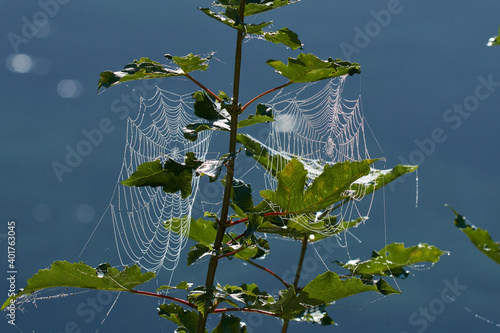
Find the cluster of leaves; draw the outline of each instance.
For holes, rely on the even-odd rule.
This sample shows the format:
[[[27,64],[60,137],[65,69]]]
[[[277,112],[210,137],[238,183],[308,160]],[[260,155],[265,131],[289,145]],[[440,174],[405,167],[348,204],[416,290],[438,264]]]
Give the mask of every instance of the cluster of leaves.
[[[214,160],[200,160],[191,152],[186,154],[184,162],[177,162],[170,158],[163,162],[159,160],[143,163],[122,185],[160,187],[166,192],[180,192],[183,199],[191,195],[192,176],[208,176],[212,182],[218,180],[231,185],[228,204],[234,213],[225,221],[208,212],[203,218],[191,219],[189,237],[197,243],[188,252],[188,266],[208,256],[212,260],[239,259],[267,272],[279,280],[284,286],[277,296],[261,290],[256,284],[200,286],[195,287],[184,281],[174,287],[162,286],[153,293],[133,289],[138,285],[156,277],[153,273],[141,273],[137,266],[125,267],[122,272],[106,263],[94,268],[81,263],[55,262],[50,269],[41,270],[30,279],[27,288],[5,301],[4,308],[17,298],[41,289],[60,286],[123,291],[168,299],[189,308],[174,303],[160,305],[159,315],[179,325],[177,332],[199,332],[199,320],[211,313],[222,313],[220,324],[211,332],[246,332],[246,328],[237,317],[226,314],[235,311],[251,311],[283,319],[285,323],[294,320],[330,325],[333,321],[326,312],[327,306],[340,299],[367,291],[374,291],[385,295],[400,293],[381,278],[385,276],[404,277],[408,276],[405,266],[425,261],[436,262],[444,252],[426,244],[405,248],[401,243],[391,244],[376,252],[367,260],[337,264],[350,273],[344,276],[328,270],[302,287],[298,285],[299,278],[293,283],[285,281],[269,269],[253,262],[269,253],[270,245],[262,234],[272,234],[301,241],[304,255],[308,243],[320,241],[357,226],[368,218],[362,217],[352,221],[345,221],[335,214],[336,209],[353,200],[370,194],[409,172],[416,170],[417,166],[399,165],[387,170],[377,170],[373,166],[377,159],[323,165],[315,178],[308,173],[308,166],[299,157],[291,158],[271,153],[265,145],[247,134],[237,134],[235,139],[242,148]],[[167,66],[147,58],[139,58],[118,71],[101,72],[98,89],[107,88],[127,81],[182,76],[188,78],[203,90],[193,93],[195,115],[201,120],[182,129],[187,140],[196,141],[202,131],[234,131],[234,119],[258,98],[290,84],[316,81],[361,73],[359,64],[330,58],[324,61],[312,54],[301,53],[295,58],[288,58],[287,64],[270,58],[266,63],[287,80],[285,84],[262,93],[243,106],[237,104],[223,92],[215,94],[190,75],[195,71],[206,71],[211,55],[204,57],[191,54],[182,57],[165,55],[166,59],[174,63]],[[297,35],[287,27],[275,31],[264,31],[272,22],[251,24],[244,22],[243,18],[295,3],[300,0],[248,0],[242,9],[239,0],[219,0],[209,8],[199,8],[208,16],[244,34],[255,34],[272,43],[281,43],[294,50],[301,49],[302,45]],[[277,189],[260,191],[261,201],[255,205],[251,185],[232,177],[222,179],[221,175],[228,162],[234,160],[241,150],[262,165],[277,181]],[[237,122],[237,128],[274,121],[273,110],[264,104],[258,104],[255,113]],[[214,240],[220,231],[238,225],[245,227],[238,232],[225,232],[221,247],[215,246]],[[187,294],[185,299],[170,297],[161,292],[166,289],[181,289]],[[179,232],[180,217],[165,221],[165,228],[173,232]]]

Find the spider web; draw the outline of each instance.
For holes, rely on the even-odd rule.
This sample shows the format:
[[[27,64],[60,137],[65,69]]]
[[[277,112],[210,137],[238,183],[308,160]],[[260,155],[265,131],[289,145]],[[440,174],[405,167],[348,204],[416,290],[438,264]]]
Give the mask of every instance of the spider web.
[[[135,119],[128,118],[123,163],[111,201],[108,208],[112,221],[116,246],[121,266],[136,264],[149,271],[157,272],[163,269],[173,272],[177,266],[182,251],[187,243],[192,212],[198,192],[199,177],[192,177],[192,195],[182,200],[180,193],[166,193],[159,187],[129,187],[121,184],[143,163],[158,160],[164,162],[169,158],[182,163],[187,152],[194,152],[199,161],[206,158],[212,137],[212,131],[198,132],[198,139],[194,142],[184,139],[183,127],[200,121],[194,114],[192,94],[180,95],[158,88],[151,99],[141,99],[138,115]],[[342,98],[346,77],[303,85],[294,91],[282,90],[265,104],[273,109],[276,121],[272,123],[271,129],[265,140],[265,145],[272,154],[298,158],[307,166],[309,184],[321,173],[325,164],[347,161],[356,161],[369,158],[365,136],[365,120],[362,112],[359,95],[353,100]],[[339,219],[354,219],[369,215],[360,213],[355,201],[365,195],[353,192],[349,194],[353,200],[340,208]],[[277,182],[269,173],[264,173],[263,186],[268,189],[276,189]],[[164,228],[164,222],[173,218],[182,219],[177,230]],[[315,230],[304,222],[306,227],[317,233],[332,234],[337,232],[335,226]],[[316,221],[328,216],[330,212],[326,211],[301,221]],[[201,206],[212,205],[212,209],[217,209],[221,202],[209,202],[202,199]],[[246,164],[252,169],[258,167],[257,163]],[[251,183],[259,180],[252,176]],[[241,177],[248,177],[248,170]]]
[[[354,99],[347,99],[342,96],[347,78],[343,76],[335,79],[307,84],[298,89],[292,91],[282,90],[265,104],[273,110],[276,121],[272,123],[269,135],[263,144],[272,156],[281,155],[287,159],[298,158],[305,166],[308,173],[307,186],[323,171],[324,165],[347,161],[359,161],[370,158],[365,137],[365,119],[362,111],[360,94]],[[339,220],[346,219],[367,218],[372,204],[373,194],[369,203],[368,212],[361,214],[356,203],[366,194],[353,191],[346,191],[343,195],[348,195],[350,199],[347,204],[341,206],[337,216]],[[330,211],[326,210],[317,214],[310,214],[307,219],[296,220],[311,231],[327,235],[337,233],[336,226],[318,229],[311,226],[312,223],[328,216]],[[277,186],[277,180],[267,171],[264,177],[265,188],[275,190]],[[270,169],[271,165],[265,168]]]
[[[186,246],[192,207],[197,195],[199,178],[193,176],[192,185],[192,195],[182,200],[180,193],[165,193],[161,187],[127,187],[119,183],[128,178],[140,164],[159,159],[162,163],[170,158],[182,164],[187,152],[194,152],[197,159],[205,159],[210,141],[210,130],[200,133],[196,142],[187,141],[183,135],[183,127],[199,120],[194,115],[192,94],[179,95],[157,88],[155,95],[149,99],[141,99],[139,113],[135,119],[128,118],[124,157],[117,184],[109,208],[111,214],[117,251],[122,265],[136,264],[149,271],[158,272],[161,268],[171,271],[176,269],[182,249]],[[181,222],[176,230],[167,230],[164,226],[165,221],[172,218],[180,218]]]

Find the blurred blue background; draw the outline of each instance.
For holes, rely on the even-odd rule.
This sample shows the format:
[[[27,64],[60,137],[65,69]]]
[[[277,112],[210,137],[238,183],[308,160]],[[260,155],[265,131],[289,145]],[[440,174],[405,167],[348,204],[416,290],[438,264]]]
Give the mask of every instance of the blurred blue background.
[[[348,79],[347,85],[361,92],[364,112],[374,136],[368,136],[371,157],[385,156],[388,166],[403,163],[419,164],[419,204],[415,207],[415,178],[414,174],[376,197],[369,221],[353,233],[362,243],[349,239],[349,257],[364,259],[387,243],[398,241],[411,246],[423,241],[451,252],[436,265],[412,269],[409,279],[388,282],[400,288],[403,294],[386,297],[368,293],[344,299],[328,308],[337,328],[293,324],[289,333],[313,329],[319,332],[500,332],[500,267],[475,249],[465,236],[453,226],[453,213],[443,205],[448,203],[478,226],[489,231],[494,239],[500,239],[497,205],[500,198],[498,167],[499,156],[500,48],[486,48],[486,41],[498,32],[500,7],[499,1],[426,1],[422,0],[354,1],[305,0],[257,18],[258,23],[273,18],[275,30],[287,26],[298,34],[306,49],[322,58],[342,58],[361,63],[362,75]],[[143,56],[161,61],[164,55],[206,54],[215,50],[216,58],[207,72],[194,75],[213,90],[231,91],[234,30],[216,23],[195,8],[209,6],[211,1],[74,1],[68,0],[2,1],[0,14],[1,104],[0,130],[2,135],[0,246],[2,274],[0,296],[7,298],[7,221],[16,220],[16,243],[17,287],[23,287],[27,279],[56,260],[83,261],[94,267],[105,261],[118,264],[109,215],[101,223],[82,256],[78,257],[109,203],[122,162],[126,122],[111,110],[114,101],[137,92],[141,82],[122,85],[96,95],[99,72],[120,69],[126,64]],[[41,299],[17,312],[15,328],[0,317],[0,332],[172,332],[176,326],[156,315],[157,300],[122,293],[108,315],[117,294],[60,290],[41,293],[42,298],[72,292],[74,296]],[[242,101],[285,81],[264,63],[271,58],[283,60],[299,52],[254,39],[244,44]],[[104,118],[110,119],[113,128],[72,171],[58,178],[52,167],[54,161],[64,163],[67,146],[74,147],[85,138],[81,131],[95,129]],[[238,262],[222,263],[216,279],[221,284],[256,282],[268,290],[279,287],[275,281]],[[273,239],[269,265],[285,275],[291,268],[286,256],[301,251],[298,244]],[[174,282],[188,280],[203,284],[207,262],[187,268],[183,258],[173,277]],[[243,316],[251,332],[277,332],[281,327],[277,320],[251,315]],[[166,79],[159,86],[180,94],[197,89],[184,80]],[[333,251],[328,260],[347,258],[346,248],[318,244],[315,249],[322,254]],[[311,268],[307,273],[317,275],[326,270],[310,248]],[[163,285],[170,276],[165,272],[158,276]],[[217,135],[216,142],[225,143],[225,136]],[[454,297],[454,302],[442,297],[443,293]],[[129,107],[132,118],[138,109]]]

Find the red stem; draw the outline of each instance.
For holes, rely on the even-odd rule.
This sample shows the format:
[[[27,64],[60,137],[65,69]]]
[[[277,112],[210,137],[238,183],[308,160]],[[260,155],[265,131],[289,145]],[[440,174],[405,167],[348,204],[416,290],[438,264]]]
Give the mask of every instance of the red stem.
[[[222,101],[221,98],[220,98],[209,89],[195,79],[193,77],[186,73],[185,76],[192,81],[197,85],[202,88],[202,89],[208,93],[220,102]]]
[[[196,305],[184,300],[178,298],[165,295],[145,291],[133,290],[128,290],[130,293],[137,294],[154,297],[162,298],[174,301],[190,307],[196,309],[198,309]]]
[[[287,283],[280,277],[272,271],[260,265],[259,265],[252,261],[248,260],[247,261],[247,262],[254,266],[263,270],[277,278],[280,281],[284,284],[287,289],[289,286],[289,284]]]
[[[283,88],[293,83],[292,81],[287,82],[287,83],[280,86],[276,87],[264,92],[259,95],[255,97],[247,103],[241,108],[241,112],[242,112],[251,104],[258,99],[272,92]]]

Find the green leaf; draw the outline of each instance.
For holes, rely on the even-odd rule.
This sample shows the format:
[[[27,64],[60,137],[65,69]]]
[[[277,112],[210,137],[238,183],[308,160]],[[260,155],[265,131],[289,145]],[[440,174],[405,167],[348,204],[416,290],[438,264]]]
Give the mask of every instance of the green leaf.
[[[70,263],[66,261],[54,261],[50,269],[42,269],[28,280],[28,285],[20,292],[12,296],[3,304],[2,309],[9,305],[11,301],[23,295],[29,294],[42,289],[57,287],[70,287],[105,290],[120,291],[128,291],[140,284],[144,283],[155,277],[154,272],[141,273],[140,268],[136,265],[129,267],[125,267],[123,271],[119,271],[108,264],[103,264],[99,265],[99,269],[93,268],[81,262],[77,263]]]
[[[189,124],[183,129],[185,138],[191,141],[195,141],[199,132],[207,130],[213,130],[230,131],[231,116],[224,108],[228,106],[223,102],[221,103],[216,101],[203,91],[198,91],[193,94],[195,101],[194,105],[195,115],[208,121],[209,122]]]
[[[355,63],[352,63],[338,59],[334,60],[330,58],[326,61],[322,60],[311,54],[305,54],[301,53],[296,59],[288,57],[288,63],[286,66],[283,62],[271,59],[265,63],[274,68],[278,73],[286,77],[292,82],[312,82],[344,75],[352,75],[361,73],[359,64]]]
[[[353,193],[353,197],[365,196],[385,186],[396,179],[408,173],[413,172],[419,167],[416,165],[396,165],[393,169],[379,170],[375,169],[371,169],[369,174],[356,180],[352,185],[350,189]]]
[[[285,166],[290,162],[290,159],[283,157],[279,154],[273,155],[267,147],[263,143],[258,140],[247,134],[237,134],[237,142],[245,146],[247,155],[252,157],[268,171],[272,176],[276,177],[277,174],[282,171]]]
[[[214,12],[208,8],[198,8],[203,12],[210,17],[234,29],[244,32],[244,33],[257,34],[261,35],[263,33],[262,29],[269,25],[273,22],[263,22],[259,24],[250,24],[242,23],[238,18],[234,19],[229,17],[225,14],[221,13],[221,14]]]
[[[303,45],[299,39],[297,34],[287,28],[283,28],[275,32],[268,32],[263,34],[265,39],[274,43],[281,43],[289,47],[294,50],[299,49],[297,48],[302,48]]]
[[[209,177],[211,182],[217,180],[221,172],[222,167],[230,160],[235,158],[237,155],[237,153],[231,153],[223,156],[218,160],[210,160],[203,162],[203,164],[196,169],[196,173],[201,176],[205,175]]]
[[[500,45],[500,27],[499,30],[499,35],[492,37],[488,40],[487,44],[486,44],[487,46]]]
[[[237,317],[223,313],[221,319],[221,320],[218,325],[211,333],[245,333],[247,332],[247,328],[245,324],[241,323],[241,319]]]
[[[108,88],[123,82],[146,79],[153,79],[180,76],[183,76],[190,72],[197,70],[201,70],[205,71],[208,67],[208,62],[213,54],[211,54],[205,58],[191,54],[182,57],[165,55],[166,58],[171,60],[180,67],[174,69],[166,67],[160,63],[144,57],[134,61],[131,63],[126,65],[123,70],[117,71],[105,71],[100,74],[100,79],[98,83],[98,91],[103,87]]]
[[[171,77],[184,75],[181,69],[174,69],[166,68],[161,64],[148,58],[140,58],[139,60],[135,60],[131,63],[126,65],[123,70],[112,72],[114,71],[105,71],[100,74],[100,79],[98,83],[98,91],[103,87],[107,88],[124,82],[138,80]]]
[[[301,162],[296,159],[293,159],[277,176],[278,183],[276,191],[266,190],[260,192],[261,196],[269,200],[280,207],[282,212],[286,212],[290,214],[300,214],[317,212],[329,207],[335,203],[350,198],[347,192],[353,182],[362,177],[367,175],[370,171],[370,165],[377,161],[373,159],[356,162],[347,161],[330,165],[325,165],[322,173],[316,177],[310,186],[306,188],[307,172]]]
[[[231,206],[237,215],[242,218],[247,218],[247,212],[251,212],[254,208],[251,185],[247,184],[243,181],[235,178],[233,178],[233,185],[231,191]]]
[[[217,289],[214,287],[199,286],[192,290],[188,296],[188,301],[196,305],[199,312],[206,316],[208,312],[214,308],[214,301],[220,302],[224,299],[225,295],[220,295],[220,293],[216,293]]]
[[[169,158],[163,166],[159,160],[150,162],[146,162],[138,166],[137,171],[132,174],[129,178],[121,182],[124,185],[141,187],[146,186],[155,187],[162,186],[164,191],[168,193],[174,193],[180,190],[182,198],[188,197],[191,193],[191,183],[193,174],[193,170],[197,169],[203,163],[196,160],[194,154],[190,152],[186,154],[185,163],[179,163]]]
[[[431,245],[421,243],[416,246],[405,248],[403,243],[393,243],[386,246],[378,252],[374,251],[371,259],[361,262],[358,260],[352,260],[345,264],[340,264],[351,272],[352,275],[368,274],[373,275],[393,276],[406,278],[408,274],[404,267],[418,263],[425,262],[429,262],[436,263],[442,255],[447,253]]]
[[[203,257],[212,254],[212,248],[208,246],[201,243],[198,243],[191,247],[187,258],[187,266],[189,266]]]
[[[264,1],[247,2],[245,5],[245,11],[244,13],[245,17],[261,13],[278,8],[301,1],[302,0],[262,0]],[[218,6],[222,7],[226,9],[225,15],[234,19],[236,19],[237,12],[239,1],[237,0],[221,0],[215,2],[214,6]]]
[[[188,237],[193,240],[208,246],[214,242],[217,232],[217,226],[216,222],[204,220],[205,219],[200,218],[197,220],[191,218],[189,224],[189,233]],[[186,227],[186,217],[182,218],[173,218],[166,221],[164,226],[167,230],[180,234]]]
[[[495,242],[491,237],[488,231],[478,228],[471,224],[466,221],[466,218],[458,213],[452,208],[449,205],[448,207],[452,210],[456,216],[454,222],[456,227],[466,234],[467,236],[477,249],[494,261],[498,264],[500,264],[500,246],[499,242]]]
[[[159,315],[173,322],[179,326],[175,332],[178,333],[182,332],[189,333],[197,333],[198,316],[198,312],[190,310],[185,310],[180,306],[176,304],[172,303],[173,304],[161,304],[159,307]],[[204,332],[207,332],[206,328]]]
[[[269,219],[260,225],[257,230],[258,232],[281,235],[281,236],[300,240],[307,236],[310,243],[317,241],[336,235],[350,228],[358,226],[358,225],[369,218],[365,217],[361,217],[352,221],[344,221],[337,223],[337,216],[331,216],[321,219],[316,222],[308,220],[307,216],[301,215],[291,218],[285,218],[278,216]]]
[[[208,67],[208,61],[210,60],[214,53],[212,52],[205,58],[195,55],[191,54],[181,57],[175,56],[165,55],[166,58],[171,60],[180,67],[181,70],[186,74],[193,71],[200,70],[205,71]]]
[[[302,303],[314,306],[325,305],[332,303],[334,301],[360,293],[370,291],[382,292],[377,285],[367,285],[360,279],[354,277],[342,280],[338,274],[328,271],[318,276],[307,284],[301,291],[298,296],[298,301]],[[385,291],[387,290],[386,286],[381,284]]]
[[[192,285],[192,283],[188,283],[187,281],[181,281],[177,286],[173,287],[167,285],[161,286],[155,290],[157,291],[164,290],[177,289],[181,289],[189,291],[189,289]]]

